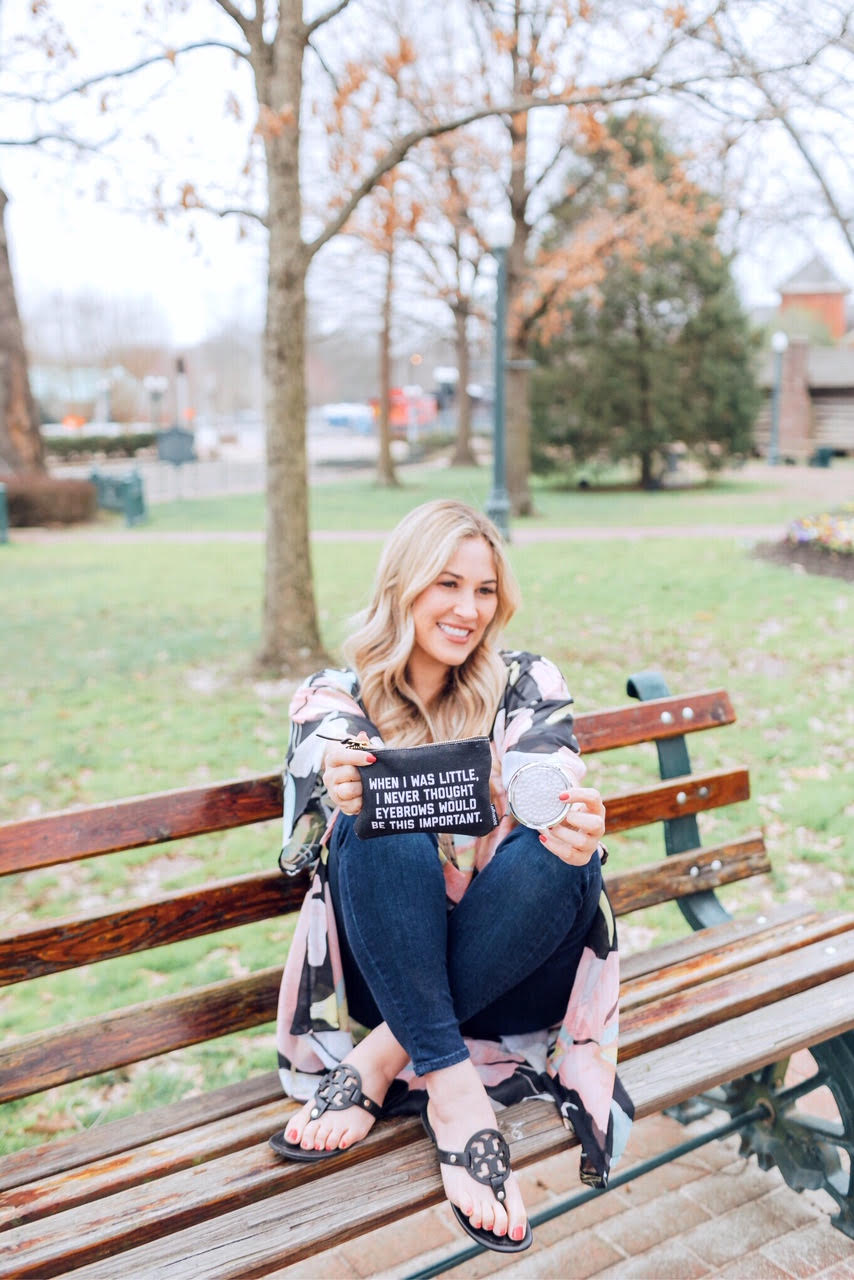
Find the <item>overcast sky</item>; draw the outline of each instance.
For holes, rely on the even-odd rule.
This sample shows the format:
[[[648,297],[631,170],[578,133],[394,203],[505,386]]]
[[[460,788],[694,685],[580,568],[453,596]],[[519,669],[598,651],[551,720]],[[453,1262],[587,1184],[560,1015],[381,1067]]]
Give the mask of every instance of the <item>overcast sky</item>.
[[[32,149],[6,148],[0,156],[0,179],[9,197],[7,223],[14,270],[24,312],[30,301],[45,294],[80,291],[154,297],[169,315],[175,342],[189,345],[232,321],[260,325],[263,313],[265,243],[263,232],[249,224],[243,239],[234,220],[175,216],[160,226],[149,213],[130,212],[150,205],[151,175],[159,162],[174,176],[203,154],[208,168],[214,157],[224,172],[236,172],[245,158],[245,126],[223,116],[224,80],[237,84],[238,109],[251,113],[250,85],[235,79],[231,55],[207,51],[181,60],[180,75],[171,73],[168,93],[147,103],[143,124],[132,117],[133,96],[121,119],[124,128],[141,140],[124,149],[122,163],[107,168],[63,155],[50,158]],[[749,305],[773,304],[777,284],[809,258],[812,244],[823,252],[839,276],[854,286],[854,262],[831,225],[756,232],[736,261],[736,275],[744,301]],[[122,65],[126,58],[132,13],[140,7],[127,0],[68,0],[63,16],[80,42],[80,70]],[[27,0],[3,0],[1,33],[5,49],[29,23]],[[158,90],[162,70],[140,84],[138,103]],[[315,275],[315,294],[330,287],[321,262]],[[142,138],[143,131],[158,135],[160,160]],[[95,199],[97,183],[103,183],[105,199]],[[103,118],[92,120],[94,132],[103,127]],[[231,39],[231,25],[225,19],[224,34]]]

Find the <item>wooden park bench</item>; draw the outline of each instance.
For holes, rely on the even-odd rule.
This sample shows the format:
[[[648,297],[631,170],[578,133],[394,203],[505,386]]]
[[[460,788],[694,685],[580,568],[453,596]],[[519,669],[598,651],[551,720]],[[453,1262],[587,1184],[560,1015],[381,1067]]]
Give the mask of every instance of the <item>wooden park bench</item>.
[[[756,832],[702,849],[695,814],[747,799],[749,776],[743,767],[692,773],[684,735],[728,725],[736,718],[722,690],[672,697],[652,672],[629,682],[635,704],[577,717],[577,733],[584,754],[655,743],[662,778],[627,794],[607,795],[610,894],[618,915],[676,899],[695,932],[624,959],[620,1071],[640,1117],[684,1103],[720,1107],[726,1115],[712,1133],[741,1132],[742,1150],[767,1168],[776,1163],[793,1188],[824,1188],[836,1201],[835,1225],[854,1238],[854,1199],[850,1155],[854,1144],[854,916],[788,904],[744,919],[729,918],[714,889],[770,869],[762,837]],[[277,1161],[266,1142],[290,1109],[272,1072],[0,1158],[0,1275],[115,1280],[116,1276],[240,1280],[266,1274],[444,1199],[435,1155],[415,1118],[379,1122],[364,1143],[320,1167]],[[0,1101],[4,1102],[274,1020],[280,972],[279,965],[51,1030],[33,1030],[0,1050]],[[136,952],[146,965],[146,951],[297,909],[307,881],[264,870],[128,905],[30,926],[0,941],[0,982],[11,985]],[[280,818],[281,778],[270,775],[146,796],[11,823],[0,829],[0,874],[5,875]],[[500,1113],[517,1169],[568,1148],[570,1141],[552,1105],[528,1101]],[[663,821],[667,857],[639,869],[622,870],[618,832]],[[822,1086],[832,1091],[840,1123],[812,1118],[797,1103]],[[784,1085],[786,1059],[804,1047],[811,1050],[817,1070],[807,1083]],[[670,1158],[710,1138],[705,1132],[662,1158]]]

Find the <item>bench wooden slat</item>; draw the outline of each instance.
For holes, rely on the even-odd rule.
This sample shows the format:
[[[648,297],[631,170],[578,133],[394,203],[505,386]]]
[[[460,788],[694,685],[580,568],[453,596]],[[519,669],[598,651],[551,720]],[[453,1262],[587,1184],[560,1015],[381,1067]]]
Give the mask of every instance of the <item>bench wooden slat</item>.
[[[691,987],[675,994],[661,997],[629,1011],[620,1021],[620,1053],[623,1061],[691,1034],[762,1007],[771,1000],[780,1000],[854,971],[854,930],[826,940],[811,944],[784,955]]]
[[[696,892],[717,887],[769,871],[771,865],[761,834],[754,833],[739,840],[693,850],[625,871],[606,876],[608,892],[615,915],[622,915],[663,902],[684,897]]]
[[[0,827],[0,876],[197,835],[282,817],[281,779],[276,774],[266,778],[228,783],[215,787],[180,790],[49,815]],[[692,774],[606,799],[609,833],[694,813],[749,798],[749,778],[746,768]]]
[[[187,788],[100,804],[82,809],[70,810],[12,823],[0,828],[0,875],[48,866],[112,852],[166,842],[180,838],[229,829],[282,817],[282,781],[278,773],[195,788]]]
[[[77,1026],[26,1037],[0,1052],[0,1101],[9,1100],[210,1038],[222,1024],[236,1031],[271,1020],[275,1015],[279,967],[249,977],[213,984],[179,996],[168,997],[89,1020]],[[768,869],[767,855],[759,835],[731,845],[681,854],[650,867],[614,876],[614,898],[619,912],[708,888]],[[137,944],[144,945],[143,928],[148,908],[137,910]],[[734,855],[725,862],[721,855],[729,849]],[[85,937],[97,936],[90,926]],[[215,1019],[225,1014],[226,1021],[219,1023]],[[89,959],[97,958],[90,950]]]
[[[642,702],[632,705],[580,714],[575,718],[574,729],[583,755],[622,747],[663,740],[706,729],[720,727],[734,723],[736,717],[726,690],[718,689]]]
[[[284,1097],[280,1091],[278,1100],[195,1128],[88,1164],[82,1168],[38,1179],[0,1193],[0,1229],[33,1221],[75,1207],[188,1168],[200,1168],[203,1163],[263,1142],[284,1123],[286,1115],[297,1106]],[[144,1126],[143,1118],[138,1117],[137,1124]]]
[[[243,876],[187,890],[116,911],[62,919],[0,940],[0,986],[36,978],[85,964],[110,959],[268,918],[298,908],[309,885],[308,876],[286,877],[277,871]],[[742,839],[686,853],[607,878],[616,915],[768,871],[770,866],[761,836],[757,832]],[[690,876],[692,866],[697,868],[697,877]]]
[[[255,1184],[256,1201],[209,1221],[213,1209],[197,1206],[209,1219],[134,1249],[132,1235],[108,1243],[109,1250],[128,1249],[81,1267],[74,1280],[116,1280],[118,1255],[122,1274],[176,1280],[248,1280],[345,1242],[372,1227],[442,1201],[443,1195],[435,1153],[425,1139],[419,1137],[375,1161],[336,1165],[325,1172],[322,1195],[310,1184],[283,1194],[266,1194]],[[854,974],[824,984],[819,1001],[808,991],[734,1020],[724,1035],[712,1028],[625,1063],[620,1072],[635,1102],[639,1119],[678,1101],[854,1027]],[[3,1238],[9,1263],[0,1261],[0,1276],[49,1276],[68,1269],[69,1259],[80,1262],[75,1250],[75,1218],[60,1214],[48,1221],[49,1238],[36,1240],[24,1229],[12,1229]],[[519,1169],[574,1145],[547,1103],[526,1102],[503,1111],[498,1121],[510,1140],[514,1166]],[[207,1165],[208,1205],[216,1204],[218,1178],[227,1177],[234,1159],[245,1169],[251,1151]],[[279,1176],[274,1157],[264,1149],[270,1180]],[[122,1214],[122,1195],[105,1204],[116,1217]],[[186,1173],[174,1178],[176,1204],[180,1201],[179,1187],[186,1186]],[[334,1225],[325,1206],[336,1205]],[[97,1241],[89,1239],[85,1247],[97,1250]],[[168,1233],[168,1218],[161,1227]]]
[[[11,1194],[0,1194],[0,1227],[17,1216],[26,1221],[176,1170],[259,1141],[281,1123],[283,1115],[292,1105],[282,1096],[276,1077],[272,1077],[272,1105],[265,1099],[255,1107],[219,1119],[196,1107],[194,1131],[165,1134],[157,1113],[146,1115],[142,1126],[138,1120],[127,1132],[127,1149],[118,1144],[106,1148],[99,1160],[97,1151],[87,1150],[85,1176],[78,1179],[73,1171],[69,1177],[65,1169],[74,1169],[75,1160],[69,1158],[68,1164],[54,1173],[45,1172],[39,1152],[28,1153],[25,1165],[18,1169],[18,1178],[4,1184],[12,1187]],[[705,932],[705,954],[718,955],[723,951],[727,940],[725,925]],[[632,992],[632,984],[624,984],[624,1000]],[[3,1184],[4,1162],[0,1160],[0,1188]],[[144,1146],[139,1142],[142,1130],[147,1137]],[[39,1169],[38,1182],[33,1180],[33,1169]],[[677,979],[673,989],[687,984]],[[160,1124],[160,1132],[152,1132],[152,1126]],[[24,1188],[14,1185],[21,1182],[30,1184]],[[49,1145],[45,1150],[49,1158],[52,1149]],[[831,928],[834,922],[828,918],[827,928]]]
[[[0,1051],[0,1102],[22,1097],[42,1090],[229,1033],[254,1027],[275,1019],[282,966],[261,970],[245,978],[228,980],[198,988],[192,992],[126,1008],[118,1012],[91,1018],[71,1027],[22,1038]]]
[[[152,1142],[159,1142],[178,1134],[184,1134],[200,1126],[233,1116],[273,1101],[282,1101],[283,1096],[278,1072],[271,1071],[168,1104],[149,1109],[140,1116],[136,1115],[115,1120],[0,1157],[0,1192],[32,1182],[36,1171],[39,1178],[50,1178],[58,1174],[132,1151]]]
[[[0,986],[28,980],[85,964],[126,955],[273,917],[299,907],[309,884],[306,877],[287,877],[277,870],[211,883],[109,913],[96,913],[63,919],[0,940]]]
[[[818,918],[818,913],[810,907],[794,903],[785,903],[754,916],[740,916],[708,928],[698,930],[682,938],[634,953],[621,954],[620,963],[621,981],[628,982],[644,974],[654,972],[668,965],[677,964],[703,953],[707,948],[709,935],[714,934],[722,943],[750,938],[780,928],[784,929],[799,921],[806,923]]]
[[[39,1218],[138,1185],[138,1194],[112,1201],[107,1212],[99,1203],[77,1214],[77,1247],[93,1232],[100,1242],[108,1235],[111,1241],[132,1230],[134,1242],[139,1243],[150,1229],[156,1235],[166,1218],[174,1231],[186,1213],[193,1221],[193,1205],[203,1196],[197,1212],[214,1212],[214,1205],[207,1202],[202,1162],[233,1154],[265,1139],[294,1105],[283,1098],[221,1121],[202,1125],[194,1132],[175,1136],[90,1165],[86,1170],[39,1180],[0,1196],[0,1225]],[[236,1165],[232,1162],[225,1185],[218,1185],[215,1212],[225,1211],[233,1183],[249,1196],[258,1177],[269,1195],[276,1189],[251,1152]],[[668,1025],[670,1035],[681,1028],[672,1013],[676,1004],[693,1013],[696,991],[683,991],[678,1001],[659,1000],[657,1006],[663,1024]],[[647,1024],[633,1046],[636,1055],[646,1052],[660,1039],[660,1027]],[[389,1134],[388,1126],[379,1126],[370,1139],[347,1155],[348,1162],[371,1154],[378,1135]],[[714,942],[727,926],[705,931],[706,953],[712,957],[722,954]],[[174,1175],[184,1169],[191,1169],[177,1196],[173,1193]],[[152,1189],[151,1179],[166,1176],[169,1180],[160,1193]],[[705,981],[699,988],[707,1005],[711,984]],[[841,917],[829,917],[825,923],[830,930],[841,924]],[[707,976],[701,971],[694,973],[695,984]],[[730,990],[724,995],[732,1007],[733,995]],[[631,994],[631,982],[624,987],[624,995]],[[854,931],[850,936],[854,955]],[[390,1139],[388,1150],[397,1145]],[[121,1222],[116,1216],[121,1205]]]
[[[628,793],[606,797],[606,839],[616,832],[646,825],[651,823],[698,813],[702,811],[745,800],[750,796],[749,775],[747,769],[737,768],[682,776]]]
[[[277,1072],[268,1073],[144,1112],[144,1116],[120,1119],[0,1157],[0,1191],[32,1182],[34,1169],[43,1178],[109,1158],[218,1120],[272,1102],[284,1102]],[[622,959],[621,968],[626,989],[636,976],[704,954],[712,945],[724,946],[741,938],[760,938],[802,922],[807,926],[819,918],[816,913],[795,904],[784,904],[761,916],[734,920],[692,934],[683,939]]]
[[[801,948],[823,940],[831,940],[838,934],[854,929],[854,914],[846,913],[833,916],[820,917],[809,924],[795,923],[783,929],[768,931],[751,939],[741,939],[708,949],[700,955],[623,984],[620,1003],[621,1015],[642,1005],[765,961],[794,952]]]
[[[17,872],[280,818],[282,810],[282,782],[279,772],[196,787],[178,789],[40,816],[0,826],[0,876]],[[580,714],[576,721],[576,731],[582,751],[591,753],[650,740],[662,739],[732,723],[735,718],[728,696],[722,689],[650,701],[627,707]],[[691,712],[690,720],[683,717],[686,710]]]

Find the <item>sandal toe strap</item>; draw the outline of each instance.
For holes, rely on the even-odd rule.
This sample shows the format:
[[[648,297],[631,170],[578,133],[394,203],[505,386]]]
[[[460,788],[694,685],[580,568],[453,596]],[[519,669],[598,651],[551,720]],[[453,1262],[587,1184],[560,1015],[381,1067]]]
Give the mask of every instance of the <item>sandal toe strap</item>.
[[[503,1202],[506,1196],[505,1183],[510,1171],[510,1154],[508,1146],[501,1133],[494,1129],[486,1129],[477,1132],[469,1139],[463,1152],[453,1152],[437,1149],[440,1162],[450,1165],[465,1168],[471,1177],[482,1184],[490,1186],[499,1202]]]
[[[381,1107],[363,1093],[360,1072],[349,1063],[342,1063],[328,1071],[321,1080],[316,1092],[310,1116],[311,1120],[319,1117],[327,1110],[340,1111],[356,1106],[378,1119],[381,1114]]]

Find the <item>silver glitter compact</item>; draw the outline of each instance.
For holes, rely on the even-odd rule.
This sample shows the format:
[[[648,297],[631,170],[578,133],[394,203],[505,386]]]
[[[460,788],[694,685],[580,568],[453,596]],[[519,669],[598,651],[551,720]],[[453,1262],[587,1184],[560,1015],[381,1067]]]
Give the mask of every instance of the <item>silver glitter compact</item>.
[[[560,794],[573,787],[573,782],[568,772],[551,758],[524,764],[515,771],[509,781],[507,791],[508,804],[512,814],[521,824],[538,829],[552,827],[561,822],[571,808],[571,802],[559,799]]]

